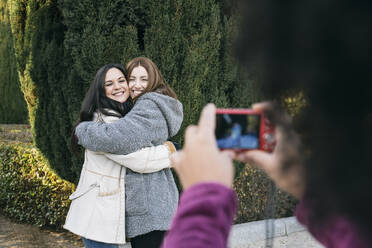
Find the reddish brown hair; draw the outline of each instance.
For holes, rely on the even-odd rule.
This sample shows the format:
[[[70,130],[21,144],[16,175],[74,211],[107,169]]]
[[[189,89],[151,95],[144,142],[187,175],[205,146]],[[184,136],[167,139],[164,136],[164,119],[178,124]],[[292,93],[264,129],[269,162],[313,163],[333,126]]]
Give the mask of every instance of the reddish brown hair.
[[[173,90],[165,83],[162,75],[160,71],[154,62],[148,58],[144,57],[136,57],[127,63],[126,67],[127,71],[128,79],[129,79],[134,68],[141,66],[145,68],[148,74],[148,84],[145,90],[138,96],[136,98],[140,97],[139,96],[149,92],[155,92],[163,94],[174,98],[177,99],[177,96]]]

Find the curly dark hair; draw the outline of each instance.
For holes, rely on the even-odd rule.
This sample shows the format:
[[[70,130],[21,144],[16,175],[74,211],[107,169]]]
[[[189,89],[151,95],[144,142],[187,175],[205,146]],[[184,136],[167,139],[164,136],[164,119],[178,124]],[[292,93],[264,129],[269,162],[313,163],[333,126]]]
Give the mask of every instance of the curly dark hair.
[[[248,70],[253,70],[258,73],[264,95],[269,99],[280,99],[286,92],[301,90],[305,96],[307,103],[305,107],[296,118],[295,127],[301,138],[304,148],[309,155],[304,162],[306,173],[306,194],[311,200],[315,215],[314,220],[320,222],[323,217],[335,214],[341,214],[350,218],[364,230],[372,230],[372,178],[372,96],[369,85],[372,81],[372,63],[371,59],[372,43],[372,2],[368,0],[247,0],[236,48],[237,55]]]

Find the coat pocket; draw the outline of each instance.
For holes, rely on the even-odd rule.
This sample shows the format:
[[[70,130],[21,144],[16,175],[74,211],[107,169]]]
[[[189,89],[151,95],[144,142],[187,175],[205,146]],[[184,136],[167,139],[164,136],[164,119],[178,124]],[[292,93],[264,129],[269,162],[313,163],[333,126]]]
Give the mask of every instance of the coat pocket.
[[[119,178],[103,177],[100,179],[99,186],[99,192],[98,196],[100,197],[104,197],[114,195],[119,194],[121,190],[120,187],[120,180]]]
[[[84,195],[94,188],[99,186],[98,183],[92,183],[91,185],[83,187],[78,187],[76,191],[72,193],[69,197],[70,200],[73,200],[78,198]]]
[[[125,180],[125,192],[126,200],[125,211],[127,216],[134,216],[143,215],[148,212],[148,200],[146,186],[145,181],[143,175],[139,174],[140,173],[135,173],[127,169],[127,172]]]

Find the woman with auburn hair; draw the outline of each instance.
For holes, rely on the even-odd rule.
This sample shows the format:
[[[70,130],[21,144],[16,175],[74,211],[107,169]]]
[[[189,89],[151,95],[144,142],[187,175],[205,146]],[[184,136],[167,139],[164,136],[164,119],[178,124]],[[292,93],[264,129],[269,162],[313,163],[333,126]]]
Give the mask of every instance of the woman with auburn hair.
[[[137,57],[128,62],[126,68],[128,72],[128,78],[131,95],[132,99],[134,100],[141,95],[150,92],[155,92],[163,94],[171,97],[177,99],[175,92],[165,83],[162,75],[160,71],[156,65],[153,61],[145,57]],[[140,71],[143,73],[143,79],[139,79],[141,83],[137,84],[134,84],[135,77],[134,73],[132,76],[133,69],[136,73]],[[130,86],[132,82],[132,87]]]
[[[127,64],[129,87],[130,94],[134,102],[132,110],[124,117],[113,123],[82,122],[77,127],[75,133],[79,140],[79,144],[92,151],[109,152],[119,154],[127,154],[137,150],[137,147],[149,147],[162,144],[171,137],[177,134],[183,119],[182,104],[178,101],[174,92],[165,82],[157,66],[149,58],[139,57],[134,59]],[[167,168],[160,171],[147,174],[143,174],[127,169],[125,178],[126,232],[127,237],[131,238],[131,244],[133,248],[143,247],[150,248],[160,247],[165,231],[169,229],[170,223],[178,204],[178,191],[171,170]]]

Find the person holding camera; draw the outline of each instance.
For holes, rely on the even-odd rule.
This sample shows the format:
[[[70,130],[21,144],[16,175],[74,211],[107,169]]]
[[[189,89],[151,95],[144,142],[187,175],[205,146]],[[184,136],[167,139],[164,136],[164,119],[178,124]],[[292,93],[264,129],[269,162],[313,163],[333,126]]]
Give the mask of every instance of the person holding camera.
[[[173,156],[173,163],[185,190],[181,196],[179,208],[163,244],[163,248],[176,247],[225,247],[236,207],[236,197],[231,188],[233,177],[232,158],[255,165],[265,171],[279,187],[301,200],[296,210],[296,216],[319,242],[329,248],[363,248],[372,247],[372,214],[370,210],[372,203],[372,159],[370,152],[372,145],[372,95],[368,85],[372,81],[371,58],[368,52],[372,47],[372,6],[369,1],[355,0],[342,0],[316,1],[312,0],[280,1],[248,0],[237,47],[240,60],[248,70],[254,69],[258,72],[264,95],[273,102],[255,105],[254,109],[264,111],[275,127],[276,137],[276,147],[272,153],[257,150],[240,153],[218,151],[214,134],[215,108],[212,104],[204,108],[198,126],[190,126],[185,133],[185,146]],[[305,104],[292,119],[283,110],[281,99],[294,94],[304,94]]]

